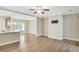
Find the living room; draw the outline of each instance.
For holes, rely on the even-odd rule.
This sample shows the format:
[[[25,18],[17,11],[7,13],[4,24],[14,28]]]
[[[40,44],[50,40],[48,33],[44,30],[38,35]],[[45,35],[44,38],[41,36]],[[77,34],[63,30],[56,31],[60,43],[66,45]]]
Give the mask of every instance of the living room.
[[[78,48],[79,42],[78,43],[79,35],[79,28],[78,24],[79,18],[79,7],[77,6],[2,6],[4,7],[0,7],[0,51],[2,52],[3,51],[13,52],[40,52],[38,51],[43,52],[58,52],[56,51],[61,52],[76,52],[74,51],[78,52],[79,50],[79,46]]]

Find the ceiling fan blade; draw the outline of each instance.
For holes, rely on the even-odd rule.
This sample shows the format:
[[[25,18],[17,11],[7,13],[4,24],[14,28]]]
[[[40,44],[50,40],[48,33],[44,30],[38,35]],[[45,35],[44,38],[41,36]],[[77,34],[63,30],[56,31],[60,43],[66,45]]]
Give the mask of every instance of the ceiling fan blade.
[[[49,9],[45,9],[42,11],[49,11]]]
[[[46,13],[42,12],[40,13],[44,14]]]
[[[34,12],[35,15],[37,12]]]

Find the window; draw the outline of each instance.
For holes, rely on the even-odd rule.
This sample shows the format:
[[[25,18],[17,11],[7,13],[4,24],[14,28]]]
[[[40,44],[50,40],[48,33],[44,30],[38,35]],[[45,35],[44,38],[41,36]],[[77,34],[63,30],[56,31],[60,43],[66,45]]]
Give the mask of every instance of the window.
[[[15,30],[16,31],[24,31],[24,25],[25,27],[24,23],[22,23],[14,22]]]

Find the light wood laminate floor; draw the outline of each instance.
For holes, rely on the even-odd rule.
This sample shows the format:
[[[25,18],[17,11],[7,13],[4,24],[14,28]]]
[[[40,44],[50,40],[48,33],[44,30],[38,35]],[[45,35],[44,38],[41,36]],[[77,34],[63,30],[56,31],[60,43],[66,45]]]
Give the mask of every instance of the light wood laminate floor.
[[[78,45],[79,42],[67,40],[59,40],[46,37],[42,36],[36,37],[35,35],[31,34],[21,34],[20,42],[18,42],[4,46],[1,46],[0,49],[1,52],[78,52],[79,50],[79,45],[78,47],[79,43]]]

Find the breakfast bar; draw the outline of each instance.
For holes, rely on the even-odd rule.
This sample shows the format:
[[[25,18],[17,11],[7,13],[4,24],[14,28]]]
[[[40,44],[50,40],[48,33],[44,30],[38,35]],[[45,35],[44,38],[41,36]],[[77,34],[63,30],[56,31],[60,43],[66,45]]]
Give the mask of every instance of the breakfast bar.
[[[0,32],[0,46],[1,46],[9,44],[20,41],[20,32]]]

